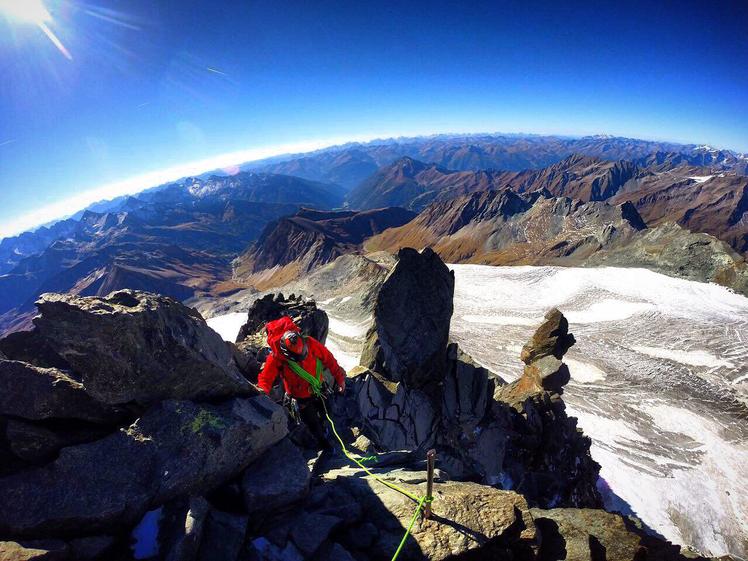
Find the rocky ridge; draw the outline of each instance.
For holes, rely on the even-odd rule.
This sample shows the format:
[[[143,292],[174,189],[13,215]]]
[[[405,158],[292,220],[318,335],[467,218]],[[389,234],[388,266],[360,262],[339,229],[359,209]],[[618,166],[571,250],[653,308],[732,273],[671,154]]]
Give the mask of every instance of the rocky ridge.
[[[13,539],[0,544],[1,559],[111,559],[116,551],[127,551],[128,533],[147,511],[180,497],[204,493],[241,473],[251,462],[288,433],[283,410],[257,391],[240,375],[230,349],[196,312],[169,298],[135,291],[118,291],[105,298],[46,295],[38,302],[39,312],[33,331],[17,333],[1,341],[0,382],[5,390],[0,408],[0,495],[4,506],[0,515],[0,539]]]
[[[320,454],[308,447],[282,409],[239,376],[234,345],[221,342],[197,313],[169,298],[133,291],[118,291],[105,298],[44,296],[33,331],[0,340],[0,383],[12,387],[19,399],[0,401],[3,469],[0,473],[0,558],[4,559],[226,561],[274,560],[361,561],[390,560],[412,515],[413,501],[374,479],[339,454]],[[438,454],[432,518],[417,519],[399,559],[599,559],[602,550],[610,560],[683,559],[679,548],[646,534],[631,521],[595,508],[600,503],[595,486],[598,466],[589,455],[589,442],[565,413],[561,394],[569,375],[562,356],[574,342],[562,313],[552,310],[522,353],[526,373],[509,386],[476,364],[448,340],[453,276],[433,251],[403,250],[377,295],[363,366],[352,373],[347,394],[329,403],[342,437],[352,452],[377,457],[371,468],[377,475],[419,496],[425,491],[424,452],[434,446]],[[315,305],[295,298],[265,298],[252,308],[242,339],[253,339],[266,316],[288,313],[323,338],[326,325]],[[43,458],[17,457],[13,450],[26,445],[30,434],[7,431],[17,421],[64,435],[85,428],[97,428],[84,441],[70,442]],[[73,321],[86,326],[68,334]],[[120,368],[121,361],[129,361],[131,372]],[[35,383],[14,385],[15,377]],[[160,348],[148,347],[151,336]]]
[[[364,247],[371,251],[396,251],[401,247],[432,247],[446,262],[500,265],[623,266],[643,266],[658,272],[704,282],[716,282],[748,295],[748,263],[725,243],[707,234],[693,233],[672,222],[649,228],[630,201],[615,205],[604,202],[585,202],[564,197],[557,198],[544,191],[521,194],[505,189],[470,194],[428,207],[406,225],[391,229],[368,240]]]
[[[519,194],[541,192],[560,199],[567,198],[582,202],[607,201],[614,205],[631,203],[650,227],[673,222],[694,232],[710,234],[727,243],[737,252],[744,253],[748,250],[745,216],[748,211],[748,178],[735,172],[703,167],[689,163],[688,159],[657,157],[650,159],[613,159],[575,153],[547,167],[517,171],[497,171],[490,169],[475,171],[458,171],[406,158],[401,159],[381,169],[348,195],[348,203],[355,208],[368,208],[393,204],[420,211],[429,206],[472,193],[493,190],[510,190]]]
[[[365,240],[389,228],[403,225],[415,217],[414,213],[398,208],[381,208],[362,212],[344,211],[327,212],[304,209],[292,216],[284,217],[269,224],[255,243],[245,252],[235,259],[233,267],[235,279],[262,289],[280,286],[334,260],[341,255],[357,253]]]
[[[398,263],[382,286],[374,313],[375,323],[368,335],[362,356],[362,365],[368,369],[358,373],[354,387],[360,411],[362,429],[376,447],[386,450],[438,450],[442,468],[452,477],[475,479],[521,491],[532,504],[550,506],[600,506],[601,502],[595,486],[599,467],[589,455],[589,440],[577,433],[575,421],[566,417],[559,395],[568,380],[568,370],[560,359],[573,342],[565,318],[556,310],[528,345],[527,353],[532,359],[521,381],[526,391],[519,397],[504,392],[504,382],[476,364],[448,340],[454,287],[453,275],[435,253],[428,249],[420,253],[412,249],[402,249],[398,255]],[[545,349],[554,345],[556,357],[547,353]]]

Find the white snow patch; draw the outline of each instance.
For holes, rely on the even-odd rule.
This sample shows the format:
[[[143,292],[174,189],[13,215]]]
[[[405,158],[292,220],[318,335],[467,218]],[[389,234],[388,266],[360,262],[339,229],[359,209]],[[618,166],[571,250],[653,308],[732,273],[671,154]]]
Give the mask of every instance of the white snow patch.
[[[539,324],[542,320],[542,318],[532,318],[517,316],[482,315],[475,315],[470,314],[462,316],[462,320],[471,323],[494,325],[517,325],[530,326]]]
[[[698,350],[690,351],[653,347],[635,345],[630,347],[634,351],[654,357],[670,360],[684,364],[694,366],[720,367],[724,366],[730,368],[734,367],[733,363],[727,360],[721,359],[705,350]]]
[[[347,371],[349,371],[360,363],[360,351],[351,350],[341,345],[336,339],[334,334],[330,333],[326,341],[325,345],[333,355],[340,366]]]
[[[330,332],[343,337],[354,338],[363,338],[368,329],[368,322],[357,323],[347,322],[333,316],[328,313],[329,325],[329,330]]]
[[[582,384],[588,384],[605,380],[606,374],[604,371],[591,364],[566,357],[564,357],[564,361],[569,368],[572,380]]]
[[[637,304],[635,314],[647,310],[678,317],[715,319],[720,318],[734,320],[737,314],[748,312],[748,299],[721,286],[670,277],[641,268],[622,268],[610,267],[590,268],[536,267],[532,266],[498,267],[479,265],[449,265],[462,281],[456,286],[455,295],[465,303],[461,315],[492,315],[485,312],[496,307],[509,311],[541,317],[550,308],[556,306],[567,314],[577,313],[580,320],[593,321],[600,319],[601,313],[610,312],[625,319],[635,310],[629,304]],[[600,298],[601,294],[617,296],[611,303]]]
[[[590,437],[595,441],[603,442],[611,444],[626,445],[632,442],[647,442],[633,426],[623,420],[605,418],[593,413],[588,412],[575,409],[572,409],[567,412],[577,418],[584,429],[585,434]]]
[[[586,309],[575,311],[569,311],[566,315],[568,322],[582,324],[623,320],[638,314],[653,310],[655,306],[649,303],[635,302],[629,302],[620,300],[608,299],[594,303]]]
[[[236,312],[223,315],[215,316],[206,320],[209,327],[215,331],[226,341],[235,342],[241,326],[247,321],[247,312]]]
[[[703,183],[707,181],[713,177],[713,175],[707,175],[705,176],[690,176],[687,178],[693,180],[699,183]]]
[[[577,410],[568,411],[579,419],[579,425],[593,441],[592,455],[602,466],[600,475],[619,497],[623,498],[637,516],[642,517],[647,524],[677,543],[697,545],[701,550],[713,555],[731,550],[728,534],[735,536],[745,535],[748,531],[748,512],[744,499],[748,490],[746,478],[741,471],[748,461],[748,452],[720,438],[720,425],[686,410],[654,401],[650,403],[643,403],[641,409],[652,416],[656,429],[688,435],[699,443],[700,463],[699,469],[661,456],[657,458],[658,448],[655,443],[644,440],[624,421],[613,421]],[[653,452],[643,455],[655,458],[658,464],[668,464],[676,466],[670,477],[663,477],[621,460],[621,451],[637,441]],[[683,529],[682,519],[687,519],[697,535]],[[615,498],[606,497],[606,508],[616,507]],[[732,527],[725,533],[726,525]]]
[[[345,296],[347,297],[343,297],[340,301],[340,304],[344,304],[351,300],[352,298],[352,296]]]
[[[666,538],[715,556],[727,553],[745,557],[748,516],[748,477],[744,476],[748,458],[748,446],[739,419],[726,412],[725,396],[746,400],[745,383],[748,360],[748,331],[748,299],[723,287],[670,277],[642,269],[612,268],[501,267],[455,264],[455,310],[449,336],[478,362],[507,380],[516,379],[522,371],[518,347],[529,339],[545,312],[557,306],[567,317],[578,342],[566,360],[573,380],[563,395],[569,414],[579,418],[579,425],[592,440],[592,457],[602,465],[601,476],[610,488],[605,506],[631,512]],[[524,318],[539,318],[532,325]]]

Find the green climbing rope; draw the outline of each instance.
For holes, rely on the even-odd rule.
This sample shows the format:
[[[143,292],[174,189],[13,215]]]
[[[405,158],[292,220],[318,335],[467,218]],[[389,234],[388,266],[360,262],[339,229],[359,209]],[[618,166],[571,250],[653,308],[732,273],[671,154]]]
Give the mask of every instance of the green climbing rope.
[[[327,409],[325,401],[322,400],[325,415],[335,436],[338,441],[345,456],[356,464],[375,480],[415,501],[417,504],[412,517],[400,543],[391,560],[396,561],[402,550],[406,542],[419,515],[423,511],[424,504],[432,502],[433,498],[426,495],[419,497],[402,488],[383,479],[372,472],[358,459],[353,456],[348,450],[337,431],[334,423]],[[364,458],[365,461],[370,458]]]
[[[317,377],[313,376],[295,361],[289,359],[288,364],[297,375],[309,383],[312,393],[319,398],[322,403],[325,415],[334,435],[339,443],[345,456],[357,465],[373,479],[415,501],[417,505],[407,528],[391,561],[396,561],[401,552],[424,505],[434,499],[425,495],[420,497],[380,477],[371,471],[363,462],[376,459],[376,455],[358,459],[349,452],[344,442],[338,433],[333,420],[328,411],[325,400],[322,394],[321,369],[321,361],[317,359]]]
[[[327,409],[325,401],[322,400],[325,415],[332,429],[333,433],[340,445],[345,456],[350,460],[355,463],[371,477],[388,487],[403,494],[418,503],[422,498],[400,487],[381,478],[374,473],[357,458],[348,451],[342,439],[337,431],[334,423]]]
[[[430,502],[426,496],[423,496],[420,500],[417,507],[414,512],[406,531],[401,540],[391,560],[391,561],[395,561],[398,557],[402,550],[405,544],[414,524],[423,508],[423,506],[426,502]]]

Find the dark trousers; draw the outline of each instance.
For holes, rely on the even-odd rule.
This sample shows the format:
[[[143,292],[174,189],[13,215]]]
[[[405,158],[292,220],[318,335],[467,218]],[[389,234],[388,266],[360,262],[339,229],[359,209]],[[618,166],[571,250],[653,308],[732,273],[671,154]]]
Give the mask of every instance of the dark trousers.
[[[321,399],[317,397],[312,397],[305,399],[298,399],[299,410],[301,419],[308,428],[319,444],[322,448],[326,449],[331,447],[327,437],[326,426],[326,420],[323,405]]]

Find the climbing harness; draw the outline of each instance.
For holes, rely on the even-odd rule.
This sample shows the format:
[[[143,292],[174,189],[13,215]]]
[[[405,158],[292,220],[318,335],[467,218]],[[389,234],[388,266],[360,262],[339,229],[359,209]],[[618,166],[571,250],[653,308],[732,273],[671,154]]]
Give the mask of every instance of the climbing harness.
[[[288,363],[293,372],[309,383],[312,393],[321,400],[326,418],[344,454],[348,459],[356,464],[373,479],[415,501],[417,505],[412,517],[400,543],[391,560],[395,561],[399,556],[418,517],[423,511],[425,505],[433,502],[433,497],[426,495],[420,497],[380,477],[371,471],[363,462],[377,457],[373,456],[360,459],[351,454],[340,436],[330,415],[324,398],[328,395],[325,390],[329,391],[329,387],[322,380],[322,362],[317,358],[316,371],[316,377],[312,375],[296,362],[289,359]]]
[[[297,399],[286,393],[283,398],[283,405],[289,412],[293,421],[298,426],[301,422],[301,414],[299,404]]]

